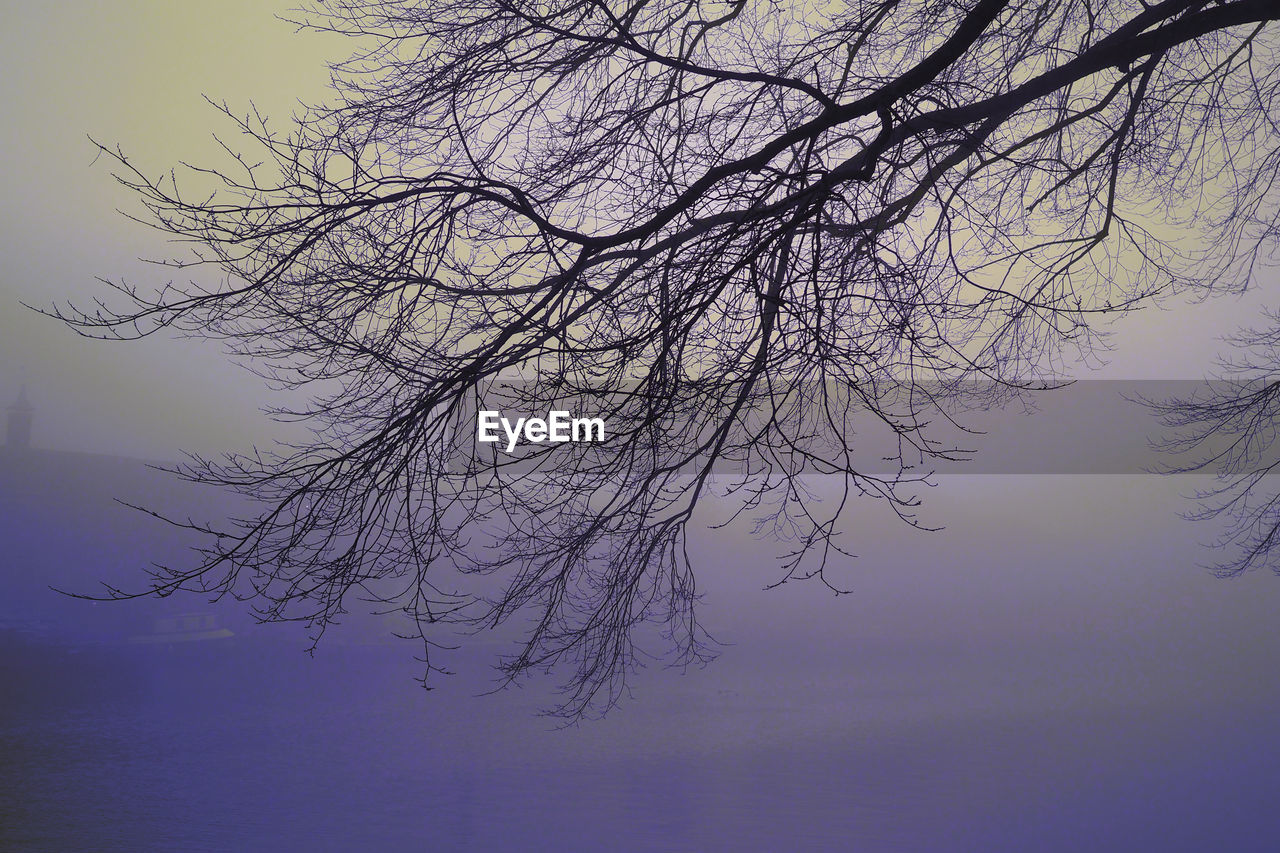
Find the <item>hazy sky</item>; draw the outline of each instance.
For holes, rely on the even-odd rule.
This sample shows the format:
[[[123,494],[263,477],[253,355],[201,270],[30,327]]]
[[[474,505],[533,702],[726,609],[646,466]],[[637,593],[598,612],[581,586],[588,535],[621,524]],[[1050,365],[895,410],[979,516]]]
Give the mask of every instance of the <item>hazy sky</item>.
[[[0,271],[0,402],[9,402],[24,382],[37,411],[36,443],[46,446],[171,457],[178,448],[215,449],[224,443],[260,440],[268,425],[255,411],[264,398],[258,379],[227,363],[215,343],[156,339],[138,345],[81,341],[68,329],[23,309],[18,300],[41,306],[70,299],[81,304],[103,290],[95,276],[155,285],[167,280],[163,270],[137,263],[137,258],[172,253],[159,234],[124,219],[116,210],[138,210],[132,198],[115,184],[105,159],[96,163],[89,137],[120,146],[145,170],[161,171],[181,160],[206,162],[217,153],[211,133],[228,131],[202,94],[244,109],[251,101],[285,122],[299,101],[324,98],[328,81],[325,57],[333,55],[334,40],[314,35],[295,35],[296,28],[273,17],[287,5],[253,0],[220,0],[216,3],[115,0],[111,2],[4,3],[5,28],[0,33],[4,210],[0,233],[4,261]]]
[[[327,97],[327,59],[343,58],[351,47],[343,39],[302,32],[275,17],[290,5],[258,0],[221,0],[215,3],[114,0],[110,2],[4,3],[5,27],[0,39],[4,161],[0,283],[0,404],[9,402],[24,382],[38,411],[35,440],[39,445],[169,458],[180,449],[215,450],[268,441],[273,428],[256,410],[268,398],[258,379],[231,365],[214,342],[155,340],[139,344],[106,344],[82,341],[67,329],[24,310],[18,300],[37,305],[73,300],[82,305],[104,290],[94,277],[120,278],[151,286],[165,282],[165,271],[137,263],[137,258],[171,253],[159,234],[124,219],[115,209],[138,210],[132,198],[113,182],[107,162],[96,163],[88,136],[123,147],[145,171],[162,171],[182,160],[203,164],[218,158],[212,132],[229,130],[202,98],[204,93],[239,110],[253,102],[283,125],[298,103]],[[1116,350],[1102,376],[1199,378],[1217,349],[1217,338],[1254,315],[1267,298],[1261,293],[1190,307],[1180,302],[1167,311],[1152,309],[1119,321]]]

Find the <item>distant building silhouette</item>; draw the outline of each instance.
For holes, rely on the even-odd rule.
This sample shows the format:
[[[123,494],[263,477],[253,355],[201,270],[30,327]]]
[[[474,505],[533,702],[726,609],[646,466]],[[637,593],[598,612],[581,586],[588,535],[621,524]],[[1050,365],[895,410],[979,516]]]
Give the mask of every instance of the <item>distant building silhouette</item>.
[[[7,409],[6,436],[6,446],[18,448],[26,448],[30,446],[34,409],[26,397],[25,386],[20,389],[18,397]]]

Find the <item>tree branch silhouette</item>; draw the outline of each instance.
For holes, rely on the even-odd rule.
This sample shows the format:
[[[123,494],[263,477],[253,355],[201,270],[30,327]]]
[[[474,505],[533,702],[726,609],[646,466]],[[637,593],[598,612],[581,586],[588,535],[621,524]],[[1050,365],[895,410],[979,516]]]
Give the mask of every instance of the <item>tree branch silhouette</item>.
[[[959,451],[930,437],[937,406],[981,378],[996,394],[1053,377],[1065,347],[1089,345],[1095,316],[1132,309],[1159,292],[1200,285],[1242,286],[1275,230],[1278,7],[1264,0],[1021,3],[1008,0],[820,3],[525,0],[344,0],[299,16],[300,25],[351,36],[360,52],[334,69],[339,101],[307,110],[284,132],[219,106],[240,136],[227,164],[151,176],[118,149],[102,147],[151,224],[195,251],[170,263],[201,282],[149,292],[118,281],[110,305],[53,311],[84,333],[127,338],[167,329],[226,340],[269,379],[308,393],[314,441],[276,454],[193,461],[188,476],[239,490],[261,503],[261,513],[217,532],[200,567],[158,572],[153,590],[233,591],[255,602],[264,618],[304,620],[320,631],[361,595],[403,610],[429,643],[438,623],[525,626],[522,644],[502,666],[510,678],[553,666],[566,673],[562,713],[575,716],[617,701],[644,623],[661,624],[679,662],[705,654],[685,533],[719,470],[729,496],[793,541],[779,578],[828,578],[844,506],[857,495],[882,500],[910,524],[929,459]],[[610,428],[604,443],[538,446],[511,458],[475,441],[478,407],[539,414],[553,407],[604,417]],[[855,445],[855,424],[876,423],[899,447],[897,473],[878,473]],[[808,500],[802,478],[815,473],[843,485],[833,508]],[[1173,226],[1205,234],[1205,252],[1185,252]]]

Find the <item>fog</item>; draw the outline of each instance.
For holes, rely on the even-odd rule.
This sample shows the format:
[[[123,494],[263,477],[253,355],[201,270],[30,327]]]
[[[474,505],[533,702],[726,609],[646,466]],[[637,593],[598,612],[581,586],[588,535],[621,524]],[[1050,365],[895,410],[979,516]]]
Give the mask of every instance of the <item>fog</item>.
[[[97,578],[135,587],[147,556],[181,560],[181,539],[103,502],[106,492],[139,485],[166,509],[197,507],[200,499],[143,475],[75,496],[56,483],[19,482],[4,468],[4,624],[53,636],[53,642],[6,644],[0,668],[10,689],[0,710],[0,839],[8,849],[395,849],[816,849],[1001,849],[1201,849],[1270,850],[1279,829],[1268,799],[1277,779],[1273,713],[1280,697],[1272,674],[1280,643],[1271,627],[1280,588],[1269,575],[1219,581],[1199,566],[1203,529],[1175,520],[1190,479],[1141,476],[947,476],[932,493],[927,519],[950,527],[928,534],[893,525],[875,504],[858,508],[848,528],[857,559],[839,563],[829,579],[851,590],[838,598],[813,582],[762,589],[778,578],[777,544],[753,540],[739,526],[694,535],[703,625],[721,642],[717,659],[706,666],[674,671],[651,659],[610,715],[568,728],[537,713],[553,705],[556,673],[499,691],[493,666],[512,632],[467,638],[437,661],[456,672],[420,689],[413,645],[389,636],[396,622],[351,617],[332,629],[311,658],[303,625],[255,626],[236,601],[211,603],[196,597],[95,605],[54,595],[32,579],[83,589]],[[235,637],[206,643],[151,643],[167,614],[207,614]]]
[[[90,341],[20,305],[87,304],[105,292],[97,276],[159,286],[167,271],[137,261],[182,251],[116,211],[138,212],[86,137],[125,148],[145,170],[216,156],[216,114],[200,95],[285,118],[297,101],[326,97],[324,60],[344,54],[342,42],[304,34],[270,16],[276,5],[245,0],[208,5],[132,1],[107,4],[8,4],[0,42],[4,209],[0,223],[0,405],[25,391],[35,410],[33,452],[54,452],[35,468],[0,455],[0,618],[51,639],[56,652],[5,651],[10,683],[0,719],[0,843],[13,849],[423,849],[817,849],[1028,848],[1273,849],[1280,830],[1268,797],[1280,780],[1274,725],[1280,580],[1263,572],[1226,582],[1208,572],[1217,527],[1180,518],[1203,479],[1114,473],[979,475],[946,474],[924,493],[927,533],[906,528],[874,500],[854,504],[844,540],[856,557],[833,568],[840,597],[813,581],[764,590],[779,577],[778,544],[753,540],[741,525],[695,533],[702,622],[723,644],[713,664],[676,673],[655,662],[631,679],[632,693],[605,719],[565,730],[535,712],[553,700],[552,677],[489,697],[495,659],[510,647],[483,637],[445,655],[458,674],[427,693],[415,685],[414,647],[391,639],[387,623],[353,614],[308,658],[305,626],[256,626],[243,603],[192,598],[96,606],[51,592],[50,580],[142,588],[152,559],[189,560],[184,537],[113,502],[115,496],[214,517],[234,504],[180,487],[128,461],[87,490],[82,472],[103,470],[103,457],[172,461],[185,451],[249,450],[290,435],[260,411],[280,400],[213,342],[164,336],[130,343]],[[1115,320],[1113,346],[1068,365],[1071,376],[1197,380],[1208,372],[1222,336],[1254,318],[1267,299],[1258,292],[1196,304],[1180,299]],[[155,620],[186,612],[211,614],[241,641],[263,643],[255,660],[157,654],[143,643]],[[107,655],[111,666],[75,662],[79,655]],[[726,511],[709,503],[704,523]]]
[[[221,154],[212,134],[229,130],[202,96],[228,101],[242,111],[257,103],[264,112],[287,119],[300,100],[323,99],[328,79],[324,38],[293,37],[295,28],[272,16],[287,7],[244,1],[209,7],[158,2],[6,4],[6,28],[0,36],[0,103],[6,116],[0,136],[5,161],[0,246],[5,262],[0,278],[0,399],[9,403],[23,383],[40,411],[44,446],[170,459],[181,450],[208,450],[270,442],[276,435],[258,410],[271,399],[259,380],[229,362],[217,343],[159,339],[122,345],[81,340],[68,329],[21,307],[20,301],[42,309],[69,302],[86,308],[108,292],[97,277],[154,288],[170,281],[172,271],[139,262],[185,253],[122,214],[138,215],[138,205],[115,182],[89,137],[111,147],[118,145],[145,171],[159,175],[182,161],[207,162]]]

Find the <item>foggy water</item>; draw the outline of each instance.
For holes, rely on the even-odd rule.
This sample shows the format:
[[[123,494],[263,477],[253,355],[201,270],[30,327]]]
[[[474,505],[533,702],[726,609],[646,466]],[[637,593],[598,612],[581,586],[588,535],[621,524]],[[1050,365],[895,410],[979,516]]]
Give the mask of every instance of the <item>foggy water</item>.
[[[922,659],[905,680],[889,660],[837,683],[780,671],[746,674],[730,662],[711,685],[674,677],[644,680],[635,697],[604,720],[559,730],[531,713],[543,698],[524,691],[470,699],[465,690],[424,693],[394,668],[378,664],[388,650],[378,647],[301,660],[281,652],[245,672],[180,653],[116,661],[134,675],[126,695],[66,696],[35,709],[10,706],[0,730],[0,846],[7,850],[908,850],[1077,849],[1270,850],[1280,838],[1280,815],[1271,804],[1280,773],[1274,695],[1183,697],[1181,701],[1134,702],[1131,690],[1087,708],[1036,686],[1032,673],[1005,672],[1006,696],[985,672],[931,671]]]
[[[935,502],[952,527],[942,534],[898,536],[872,515],[850,523],[863,547],[845,575],[854,594],[836,598],[804,583],[762,592],[776,570],[755,541],[727,531],[699,539],[704,623],[727,644],[713,665],[681,674],[651,666],[631,680],[632,692],[606,718],[563,729],[535,712],[555,700],[545,681],[483,697],[498,644],[482,639],[446,661],[460,672],[428,694],[416,685],[410,645],[367,643],[347,624],[310,659],[298,631],[242,630],[233,607],[214,608],[238,634],[226,642],[138,645],[73,638],[105,610],[89,606],[44,640],[7,639],[0,662],[0,849],[20,851],[529,850],[566,851],[985,850],[1275,850],[1280,843],[1280,812],[1273,807],[1280,771],[1277,607],[1280,581],[1264,575],[1224,583],[1197,568],[1199,530],[1176,520],[1177,490],[1154,478],[1076,478],[982,478],[944,483]],[[20,571],[51,573],[78,554],[105,554],[113,525],[81,526],[76,548],[28,521],[6,528],[5,592],[38,595]],[[10,617],[55,616],[51,599],[32,598]],[[27,493],[22,504],[34,519],[39,501]]]

